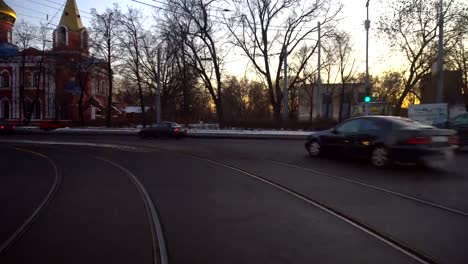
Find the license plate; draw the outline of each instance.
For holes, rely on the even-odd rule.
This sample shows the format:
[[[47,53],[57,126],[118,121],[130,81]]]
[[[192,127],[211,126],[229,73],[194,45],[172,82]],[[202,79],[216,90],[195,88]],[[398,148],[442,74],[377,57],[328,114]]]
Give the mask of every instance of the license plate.
[[[448,136],[433,136],[432,138],[432,142],[448,142],[449,140]]]

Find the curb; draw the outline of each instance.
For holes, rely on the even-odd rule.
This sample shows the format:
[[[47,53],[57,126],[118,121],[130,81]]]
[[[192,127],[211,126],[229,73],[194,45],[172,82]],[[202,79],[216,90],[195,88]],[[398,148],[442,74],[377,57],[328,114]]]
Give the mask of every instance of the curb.
[[[202,138],[223,139],[291,139],[304,140],[308,137],[305,135],[268,135],[250,134],[246,134],[240,135],[236,134],[214,133],[188,133],[188,137],[195,138]]]
[[[139,130],[106,130],[98,131],[100,130],[77,129],[59,129],[50,131],[46,131],[39,129],[33,129],[29,128],[27,129],[17,128],[16,133],[19,134],[52,135],[86,135],[90,136],[97,135],[122,136],[137,136]],[[212,132],[200,132],[202,131],[191,132],[187,132],[187,137],[194,138],[228,139],[290,139],[305,140],[308,135],[280,134],[264,134],[246,133],[238,134],[234,133]]]

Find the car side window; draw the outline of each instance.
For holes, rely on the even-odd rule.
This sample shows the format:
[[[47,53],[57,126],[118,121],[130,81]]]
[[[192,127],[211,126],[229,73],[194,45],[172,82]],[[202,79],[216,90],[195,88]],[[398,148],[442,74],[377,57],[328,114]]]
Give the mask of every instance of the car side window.
[[[338,126],[336,129],[339,133],[356,133],[359,131],[361,120],[357,119],[358,120],[354,120],[348,121]]]
[[[457,125],[468,125],[468,114],[464,114],[460,116],[459,116],[454,119],[454,124]]]
[[[381,125],[377,122],[373,120],[362,120],[361,125],[359,130],[362,132],[377,132],[382,129]]]

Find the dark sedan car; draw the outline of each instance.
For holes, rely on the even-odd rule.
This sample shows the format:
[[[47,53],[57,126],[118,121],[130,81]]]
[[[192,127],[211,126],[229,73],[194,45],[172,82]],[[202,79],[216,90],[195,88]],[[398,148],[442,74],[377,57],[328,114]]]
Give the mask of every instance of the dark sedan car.
[[[464,113],[453,118],[444,124],[440,125],[438,125],[438,127],[443,128],[456,130],[458,134],[459,146],[462,147],[467,147],[468,145],[468,113]]]
[[[305,146],[310,156],[315,157],[320,156],[327,153],[333,155],[344,155],[350,157],[368,158],[374,166],[382,168],[390,165],[393,161],[408,162],[422,162],[426,164],[434,162],[446,161],[453,153],[454,145],[456,138],[456,130],[440,129],[405,118],[389,116],[366,116],[347,120],[339,124],[333,129],[314,133],[309,136]]]
[[[159,122],[161,123],[152,124],[149,126],[140,130],[139,132],[139,136],[143,138],[150,137],[158,138],[159,137],[173,137],[177,139],[181,138],[186,136],[186,130],[184,129],[178,124],[174,122]]]
[[[0,120],[0,134],[10,134],[14,133],[15,127],[15,126],[10,124],[6,121],[4,120]]]

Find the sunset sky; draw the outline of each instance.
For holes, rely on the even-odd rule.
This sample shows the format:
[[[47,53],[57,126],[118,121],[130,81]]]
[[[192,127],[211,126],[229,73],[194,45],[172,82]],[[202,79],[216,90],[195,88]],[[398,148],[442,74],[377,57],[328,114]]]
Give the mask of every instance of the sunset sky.
[[[365,71],[365,32],[363,24],[366,15],[365,0],[349,0],[343,1],[344,7],[342,14],[339,16],[343,19],[338,28],[349,32],[352,36],[352,42],[357,65],[360,73]],[[384,8],[381,1],[371,1],[370,6],[371,23],[370,46],[369,52],[370,54],[370,70],[371,74],[377,74],[383,71],[401,66],[401,60],[397,54],[390,54],[389,49],[384,40],[379,40],[376,35],[377,22],[379,14]],[[61,8],[66,0],[5,0],[17,13],[18,21],[23,19],[33,23],[46,22],[47,15],[49,19],[53,18],[52,23],[57,24],[61,15]],[[95,7],[98,11],[102,11],[107,7],[111,7],[116,0],[76,0],[85,26],[90,26],[90,9]],[[247,61],[244,56],[239,55],[243,53],[235,50],[231,54],[227,59],[228,63],[226,67],[228,74],[243,76],[246,72]],[[152,9],[147,6],[128,0],[119,0],[118,2],[121,7],[130,6],[139,7],[145,10],[145,13],[150,17]],[[163,4],[149,0],[138,0],[146,3],[160,6],[164,6]],[[249,76],[252,73],[247,71]]]

